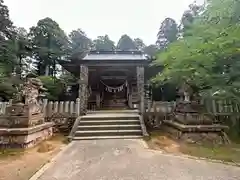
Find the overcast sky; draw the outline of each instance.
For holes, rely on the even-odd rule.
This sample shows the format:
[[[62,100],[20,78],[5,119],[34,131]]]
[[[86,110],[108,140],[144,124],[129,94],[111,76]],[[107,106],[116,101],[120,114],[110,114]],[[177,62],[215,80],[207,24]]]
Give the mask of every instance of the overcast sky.
[[[193,2],[193,0],[5,0],[5,4],[9,7],[10,12],[10,16],[15,25],[23,27],[28,28],[36,24],[38,20],[47,17],[51,18],[59,23],[62,29],[67,33],[74,29],[80,28],[85,31],[90,38],[95,38],[99,35],[103,35],[108,34],[116,43],[122,34],[127,34],[134,38],[139,37],[147,44],[155,43],[156,39],[156,35],[162,20],[167,17],[171,17],[178,21],[179,21],[183,13],[188,7],[189,4]]]

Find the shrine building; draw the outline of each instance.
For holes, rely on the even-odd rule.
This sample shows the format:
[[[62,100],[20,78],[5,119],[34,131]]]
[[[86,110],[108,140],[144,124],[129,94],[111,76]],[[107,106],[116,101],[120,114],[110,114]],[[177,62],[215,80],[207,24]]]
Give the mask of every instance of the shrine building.
[[[88,109],[92,110],[111,109],[130,109],[139,108],[140,112],[144,112],[144,83],[145,85],[144,70],[149,63],[151,59],[142,52],[140,51],[91,51],[83,58],[75,57],[68,61],[62,60],[58,62],[65,68],[65,69],[79,78],[78,94],[83,110],[87,110]]]

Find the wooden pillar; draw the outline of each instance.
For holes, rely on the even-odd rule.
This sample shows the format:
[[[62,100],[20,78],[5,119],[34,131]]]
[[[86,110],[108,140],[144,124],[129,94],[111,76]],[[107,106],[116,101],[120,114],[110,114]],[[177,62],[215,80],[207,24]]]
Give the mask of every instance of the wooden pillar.
[[[144,102],[144,67],[142,66],[138,67],[137,68],[137,80],[138,92],[139,106],[140,112],[142,115],[145,111]]]
[[[132,101],[132,91],[133,93],[132,88],[132,84],[130,83],[128,87],[129,87],[128,103],[129,107],[129,108],[133,108]]]
[[[80,68],[80,73],[79,90],[80,107],[80,112],[81,114],[85,114],[87,110],[88,100],[88,67],[84,65],[81,65]]]
[[[85,66],[85,79],[86,77],[85,81],[86,79],[85,84],[85,110],[87,111],[88,106],[88,102],[89,94],[90,93],[89,90],[88,81],[89,73],[88,66]]]

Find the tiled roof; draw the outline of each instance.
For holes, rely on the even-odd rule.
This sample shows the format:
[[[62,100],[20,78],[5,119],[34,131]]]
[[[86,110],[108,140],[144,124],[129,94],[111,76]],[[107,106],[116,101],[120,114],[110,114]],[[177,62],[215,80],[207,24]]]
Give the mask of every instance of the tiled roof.
[[[148,57],[140,51],[91,51],[88,55],[83,58],[83,60],[148,60]]]

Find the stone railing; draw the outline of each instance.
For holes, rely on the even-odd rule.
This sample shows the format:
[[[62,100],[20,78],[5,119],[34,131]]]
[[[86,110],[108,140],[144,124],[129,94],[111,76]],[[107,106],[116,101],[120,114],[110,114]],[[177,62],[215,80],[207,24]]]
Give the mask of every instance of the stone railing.
[[[80,114],[80,99],[76,99],[76,101],[49,101],[46,99],[43,100],[42,109],[45,118],[51,117],[52,115],[57,113],[69,115],[75,114],[77,116],[81,115]],[[9,102],[0,102],[0,115],[4,115],[6,111],[6,107],[11,105],[12,103],[11,99]]]
[[[52,115],[57,113],[69,115],[75,114],[77,116],[81,115],[80,114],[80,99],[76,99],[76,101],[49,101],[46,99],[44,99],[43,104],[43,112],[45,117],[51,117]]]
[[[0,115],[4,115],[6,111],[6,107],[11,105],[12,104],[12,100],[8,101],[10,102],[0,102]]]
[[[147,108],[146,112],[162,113],[164,114],[164,113],[168,114],[166,113],[171,113],[173,110],[176,104],[176,102],[175,101],[169,102],[159,101],[155,101]]]
[[[170,119],[172,117],[170,117],[175,107],[176,103],[175,101],[170,102],[154,101],[156,102],[152,102],[152,104],[148,104],[148,108],[147,108],[145,113],[144,115],[144,119],[146,123],[147,126],[151,128],[159,128],[164,120]]]

